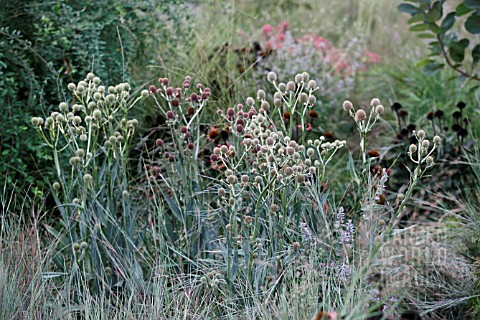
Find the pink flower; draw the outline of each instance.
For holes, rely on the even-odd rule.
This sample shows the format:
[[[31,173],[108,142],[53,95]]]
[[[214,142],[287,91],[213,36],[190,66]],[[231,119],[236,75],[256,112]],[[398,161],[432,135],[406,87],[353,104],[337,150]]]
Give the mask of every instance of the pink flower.
[[[283,21],[278,24],[277,29],[279,34],[284,34],[289,28],[289,22],[287,21]]]
[[[261,32],[266,35],[271,35],[273,31],[273,27],[269,24],[266,24],[261,28]]]
[[[381,56],[378,54],[373,52],[367,51],[365,51],[364,54],[367,59],[367,62],[376,64],[381,62]]]

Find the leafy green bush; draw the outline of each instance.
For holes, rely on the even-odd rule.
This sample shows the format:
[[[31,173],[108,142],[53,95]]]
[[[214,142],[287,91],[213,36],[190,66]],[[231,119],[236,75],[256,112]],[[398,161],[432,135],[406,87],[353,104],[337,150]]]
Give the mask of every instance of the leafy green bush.
[[[398,6],[399,11],[407,13],[411,15],[409,22],[411,24],[410,31],[419,33],[418,37],[433,40],[429,43],[431,53],[429,58],[425,59],[422,63],[426,71],[430,72],[434,72],[444,67],[446,62],[448,66],[467,79],[480,80],[478,73],[478,65],[480,61],[480,45],[474,41],[476,35],[480,34],[480,3],[476,0],[464,0],[452,11],[444,16],[445,0],[434,1],[430,0],[414,0],[409,3],[403,3]],[[452,30],[455,24],[456,20],[462,19],[463,16],[467,16],[463,23],[465,30],[469,33],[469,37],[461,37],[460,33]],[[443,57],[445,63],[438,63],[434,58],[439,56]]]

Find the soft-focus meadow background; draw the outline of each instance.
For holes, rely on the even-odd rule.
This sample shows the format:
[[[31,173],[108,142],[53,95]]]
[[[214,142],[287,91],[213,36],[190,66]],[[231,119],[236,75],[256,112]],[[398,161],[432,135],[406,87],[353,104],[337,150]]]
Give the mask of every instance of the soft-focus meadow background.
[[[330,1],[323,0],[281,1],[228,0],[210,1],[160,0],[36,1],[0,1],[0,319],[412,319],[479,319],[480,305],[477,277],[480,258],[479,163],[480,4],[477,0],[415,1],[360,0]]]

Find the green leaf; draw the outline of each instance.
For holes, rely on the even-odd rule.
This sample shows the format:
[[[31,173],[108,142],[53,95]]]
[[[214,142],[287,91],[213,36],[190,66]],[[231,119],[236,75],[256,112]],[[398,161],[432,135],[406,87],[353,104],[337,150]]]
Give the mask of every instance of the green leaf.
[[[417,13],[422,12],[421,10],[411,4],[401,3],[403,4],[401,4],[397,6],[397,10],[400,12],[407,13],[411,15],[413,15]]]
[[[472,14],[472,15],[468,17],[464,24],[467,31],[473,34],[480,34],[480,15],[474,14]]]
[[[456,16],[462,16],[471,12],[473,10],[469,8],[463,3],[462,3],[458,5],[455,10],[456,12]]]
[[[478,44],[473,48],[472,53],[472,58],[473,60],[472,65],[474,66],[480,62],[480,44]]]
[[[464,60],[465,56],[465,49],[468,47],[469,41],[468,39],[461,39],[460,41],[454,42],[451,43],[448,51],[450,56],[454,62],[460,63]]]
[[[423,68],[423,70],[426,74],[430,75],[433,75],[443,68],[444,66],[444,64],[434,63],[428,63],[430,64],[426,64]]]
[[[456,13],[454,12],[450,12],[443,20],[441,24],[441,28],[444,33],[453,27],[453,26],[455,22],[455,17]]]
[[[414,25],[408,29],[412,32],[419,32],[424,31],[429,29],[428,24],[421,23],[421,24]]]
[[[421,34],[417,34],[417,37],[421,39],[429,39],[436,38],[436,36],[434,34],[430,33],[423,33]]]
[[[167,195],[164,198],[172,212],[175,218],[181,223],[185,222],[184,221],[182,218],[181,212],[179,208],[175,202]]]
[[[427,14],[426,17],[427,21],[431,22],[435,22],[441,19],[441,18],[443,14],[443,7],[441,2],[437,1],[438,2],[435,2],[430,10]]]
[[[468,8],[473,9],[480,9],[480,0],[463,0],[464,5]]]
[[[437,33],[441,33],[442,31],[440,27],[434,23],[429,23],[428,25],[428,29],[437,34]]]
[[[418,22],[423,22],[426,18],[425,14],[422,12],[423,13],[418,13],[411,16],[407,22],[409,23],[407,24],[412,24]]]
[[[357,174],[355,169],[356,169],[354,161],[351,153],[349,153],[349,158],[348,167],[351,177],[353,181],[356,185],[360,185],[360,180]]]

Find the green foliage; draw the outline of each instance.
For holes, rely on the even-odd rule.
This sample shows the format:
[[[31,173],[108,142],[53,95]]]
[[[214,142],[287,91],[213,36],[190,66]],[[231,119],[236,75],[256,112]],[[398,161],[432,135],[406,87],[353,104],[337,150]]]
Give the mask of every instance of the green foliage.
[[[444,11],[446,0],[433,1],[429,0],[424,1],[420,0],[414,0],[407,3],[402,3],[396,8],[401,12],[412,15],[408,22],[411,26],[409,31],[418,33],[418,38],[433,39],[429,44],[431,54],[421,64],[426,72],[431,74],[436,72],[446,65],[438,62],[435,58],[440,56],[443,57],[447,65],[458,73],[463,77],[469,79],[480,80],[480,76],[478,73],[478,63],[480,60],[480,44],[470,45],[477,42],[480,31],[480,2],[477,0],[465,0],[456,6],[455,10],[445,14]],[[457,20],[463,20],[463,26],[470,35],[466,38],[460,38],[460,33],[456,32],[453,28]]]

